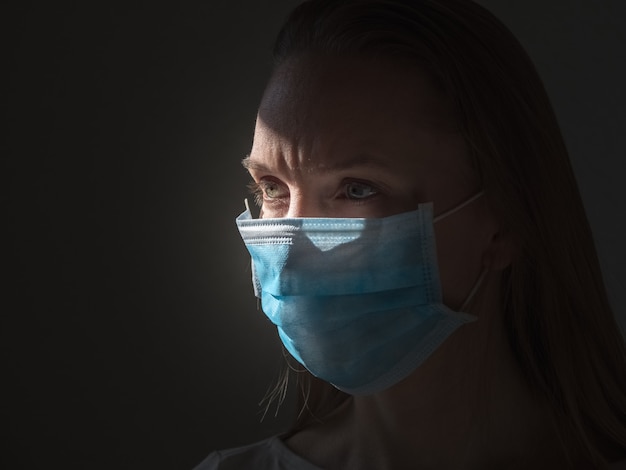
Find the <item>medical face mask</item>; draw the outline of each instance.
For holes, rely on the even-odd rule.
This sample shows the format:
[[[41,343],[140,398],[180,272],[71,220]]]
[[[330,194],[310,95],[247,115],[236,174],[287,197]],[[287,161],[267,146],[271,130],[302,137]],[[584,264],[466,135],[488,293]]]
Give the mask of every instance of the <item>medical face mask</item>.
[[[434,350],[460,326],[476,318],[468,314],[454,311],[443,304],[436,257],[432,203],[420,204],[417,210],[383,218],[307,218],[253,219],[248,208],[235,220],[252,260],[254,294],[260,298],[263,311],[276,326],[282,342],[291,355],[314,375],[329,382],[342,391],[356,395],[372,394],[387,389],[409,375],[432,354]],[[435,219],[440,219],[460,209],[483,194],[480,193]],[[483,272],[463,305],[462,311],[484,278]]]

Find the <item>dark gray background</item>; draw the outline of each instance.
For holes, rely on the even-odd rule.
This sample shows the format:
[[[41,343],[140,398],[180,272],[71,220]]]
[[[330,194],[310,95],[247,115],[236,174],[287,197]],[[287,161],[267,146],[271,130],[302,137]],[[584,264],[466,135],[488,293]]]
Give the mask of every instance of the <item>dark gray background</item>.
[[[270,70],[270,48],[274,35],[294,0],[215,0],[189,3],[22,2],[4,15],[9,27],[6,73],[11,81],[5,92],[7,190],[5,270],[8,277],[0,333],[3,360],[2,439],[2,468],[111,468],[190,469],[212,449],[243,444],[279,431],[290,418],[290,410],[261,424],[258,403],[282,366],[282,355],[274,330],[256,309],[250,286],[247,255],[235,229],[234,218],[242,209],[248,178],[239,163],[250,147],[256,107]],[[626,4],[620,0],[482,1],[508,25],[528,49],[543,76],[561,122],[594,231],[608,287],[622,326],[626,326],[626,290],[624,204],[626,69],[624,65]]]

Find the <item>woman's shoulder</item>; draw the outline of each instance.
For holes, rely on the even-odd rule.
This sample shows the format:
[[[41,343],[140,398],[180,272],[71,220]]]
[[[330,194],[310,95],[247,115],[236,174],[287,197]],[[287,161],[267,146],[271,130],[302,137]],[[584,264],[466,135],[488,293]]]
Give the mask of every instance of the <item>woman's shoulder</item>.
[[[277,435],[248,445],[213,452],[197,466],[192,470],[321,470],[320,468],[312,464],[292,451],[283,441],[282,436]],[[607,470],[626,470],[626,460],[613,460]]]
[[[245,446],[216,451],[212,453],[193,470],[292,470],[321,470],[294,453],[285,445],[280,436],[273,436],[261,441]]]

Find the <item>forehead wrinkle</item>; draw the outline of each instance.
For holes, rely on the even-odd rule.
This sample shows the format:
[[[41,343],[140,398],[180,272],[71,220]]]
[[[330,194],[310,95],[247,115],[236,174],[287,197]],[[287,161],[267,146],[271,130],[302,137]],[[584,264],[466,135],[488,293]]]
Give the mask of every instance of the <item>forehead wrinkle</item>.
[[[269,171],[274,167],[286,167],[289,171],[309,174],[318,173],[322,174],[343,171],[355,168],[368,168],[384,170],[392,169],[389,163],[389,159],[387,155],[358,150],[346,150],[354,154],[349,156],[339,143],[334,140],[342,141],[343,138],[333,139],[329,142],[313,136],[306,139],[301,136],[282,136],[265,123],[259,122],[264,137],[257,142],[261,147],[258,151],[261,156],[256,158],[251,154],[242,160],[242,165],[249,170],[260,170]],[[359,145],[363,148],[369,147],[367,145]]]
[[[248,171],[254,171],[272,173],[277,173],[285,176],[289,173],[292,178],[298,179],[298,173],[309,172],[309,166],[306,162],[312,160],[309,158],[303,160],[306,153],[303,149],[302,139],[297,137],[280,135],[281,133],[267,124],[259,116],[252,152],[240,162]]]

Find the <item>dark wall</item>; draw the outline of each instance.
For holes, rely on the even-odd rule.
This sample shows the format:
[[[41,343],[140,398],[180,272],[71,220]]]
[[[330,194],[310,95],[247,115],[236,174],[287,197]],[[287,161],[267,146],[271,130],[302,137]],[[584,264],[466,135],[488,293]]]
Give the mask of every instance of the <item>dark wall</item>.
[[[7,451],[0,454],[13,462],[7,468],[75,468],[191,468],[211,449],[276,431],[275,422],[259,427],[258,404],[280,364],[280,349],[268,324],[254,309],[246,257],[233,220],[242,209],[248,178],[239,162],[250,147],[256,107],[270,68],[269,45],[292,1],[210,1],[182,3],[144,2],[113,5],[109,2],[24,2],[11,13],[10,111],[9,192],[9,303],[2,316],[2,345],[7,361],[2,382],[9,385],[10,399],[2,402]]]
[[[0,458],[2,468],[189,469],[214,448],[238,445],[278,432],[291,417],[290,411],[261,423],[258,404],[283,362],[275,332],[257,308],[251,291],[247,255],[234,226],[234,217],[242,210],[248,178],[239,163],[250,147],[256,107],[270,68],[270,48],[273,37],[294,0],[250,1],[214,0],[206,2],[113,4],[109,2],[22,2],[4,15],[10,24],[6,70],[11,85],[5,89],[8,143],[3,153],[7,176],[6,292],[0,331],[5,398],[1,402],[4,449]],[[624,195],[625,67],[622,59],[626,38],[620,20],[626,12],[622,1],[584,2],[535,0],[522,2],[483,1],[516,32],[537,63],[559,114],[596,236],[609,288],[622,324],[626,325]]]

